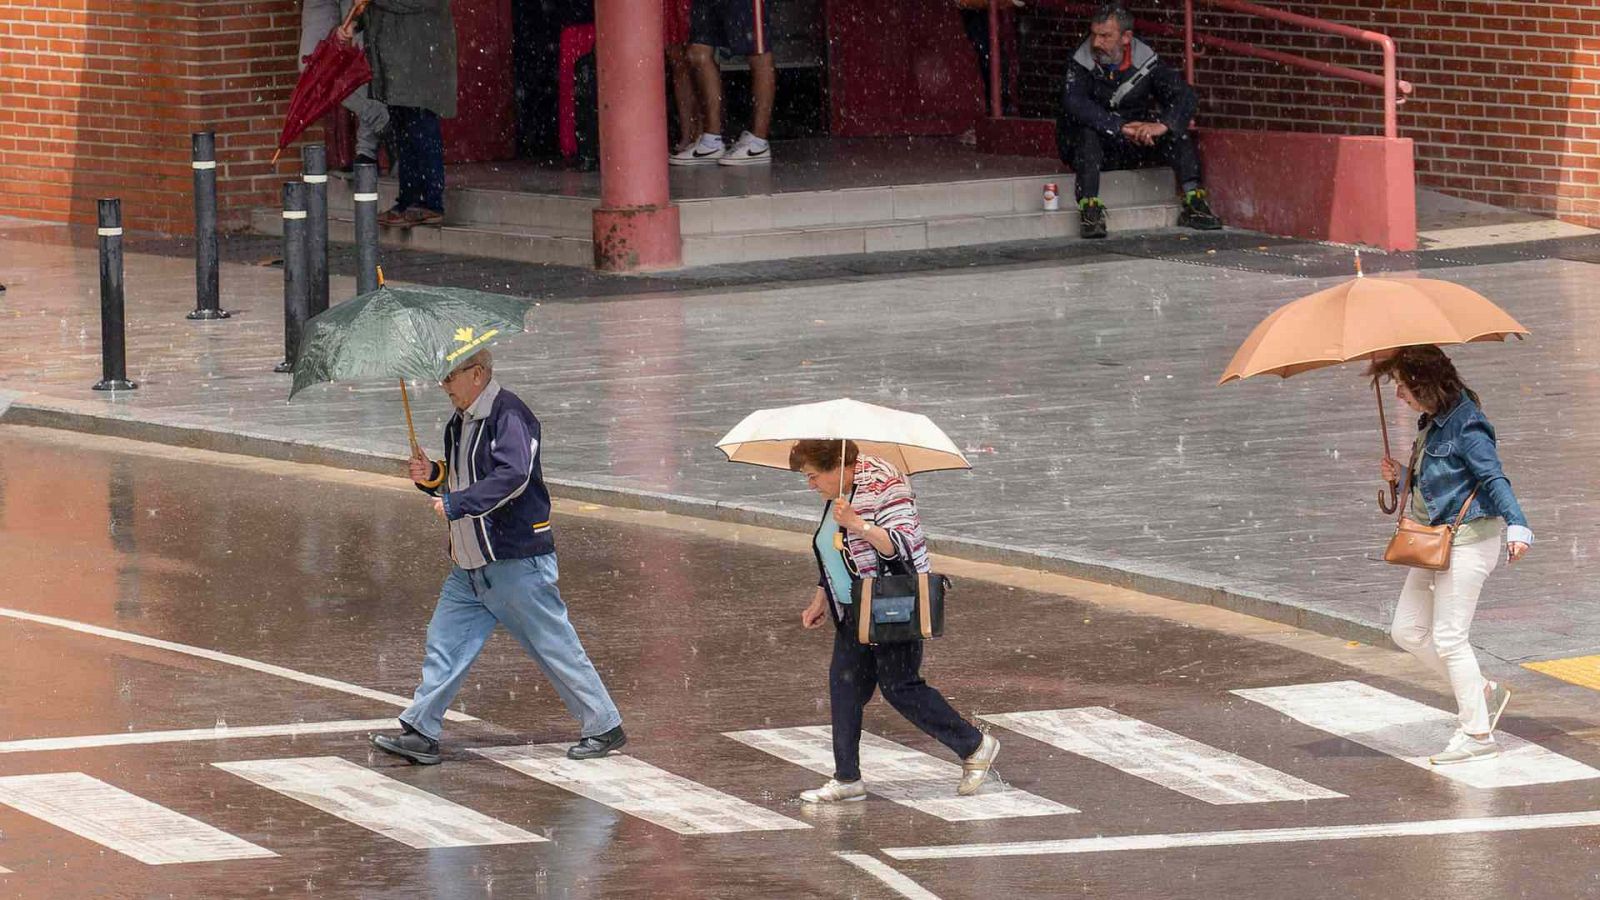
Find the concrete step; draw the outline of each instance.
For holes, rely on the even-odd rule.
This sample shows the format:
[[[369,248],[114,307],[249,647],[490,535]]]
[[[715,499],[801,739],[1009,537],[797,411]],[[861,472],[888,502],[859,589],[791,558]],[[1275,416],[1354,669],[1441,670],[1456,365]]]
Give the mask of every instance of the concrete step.
[[[597,200],[588,198],[473,188],[449,188],[446,192],[446,221],[448,225],[485,226],[508,225],[587,235],[592,229],[592,212],[599,205]],[[329,209],[332,214],[342,213],[353,214],[352,184],[349,174],[339,173],[329,179]],[[393,207],[399,187],[393,178],[384,178],[379,181],[379,210]]]
[[[683,257],[685,266],[716,265],[743,261],[914,250],[1024,240],[1077,237],[1080,217],[1069,201],[1065,210],[1054,212],[1015,212],[984,216],[958,216],[913,220],[889,220],[852,224],[690,235],[683,236]],[[1179,209],[1176,202],[1110,207],[1108,218],[1112,231],[1156,229],[1175,225]]]
[[[580,267],[593,266],[593,244],[588,234],[575,234],[567,231],[507,225],[465,225],[448,223],[440,227],[420,227],[408,229],[379,228],[380,246],[405,248],[441,253]],[[252,230],[260,234],[282,235],[281,212],[263,208],[252,213]],[[354,243],[354,225],[350,212],[330,213],[329,235],[331,241]]]

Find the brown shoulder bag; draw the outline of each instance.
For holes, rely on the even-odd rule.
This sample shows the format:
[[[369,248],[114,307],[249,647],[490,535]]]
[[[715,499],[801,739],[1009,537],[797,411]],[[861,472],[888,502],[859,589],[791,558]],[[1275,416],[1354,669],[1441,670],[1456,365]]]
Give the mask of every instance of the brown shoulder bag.
[[[1421,457],[1420,447],[1408,469],[1404,489],[1401,493],[1395,531],[1384,553],[1384,560],[1392,564],[1443,572],[1449,568],[1454,537],[1477,491],[1476,486],[1463,504],[1454,522],[1435,526],[1409,520],[1405,515],[1412,502],[1411,493],[1412,479]]]

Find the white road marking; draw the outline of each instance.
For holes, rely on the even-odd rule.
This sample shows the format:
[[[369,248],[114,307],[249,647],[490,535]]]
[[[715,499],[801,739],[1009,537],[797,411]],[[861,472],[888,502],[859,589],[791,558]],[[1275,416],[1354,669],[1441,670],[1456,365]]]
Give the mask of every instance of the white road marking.
[[[1207,803],[1219,805],[1336,798],[1345,796],[1266,766],[1103,707],[983,715],[979,718],[1042,742],[1091,759]]]
[[[961,797],[954,792],[962,774],[960,766],[863,731],[860,747],[863,780],[868,790],[891,801],[952,822],[1068,814],[1079,810],[991,781],[973,796]],[[819,774],[832,776],[834,768],[830,726],[801,727],[725,733],[727,737]]]
[[[222,663],[404,708],[411,706],[411,699],[322,676],[314,675],[272,664],[221,652],[55,617],[0,607],[0,616],[61,628],[95,636],[157,648]],[[445,719],[458,722],[477,721],[475,717],[452,710],[446,712]]]
[[[198,741],[244,739],[266,737],[348,733],[385,729],[395,727],[395,718],[348,720],[292,723],[276,725],[238,726],[147,732],[124,732],[96,735],[25,739],[0,742],[0,754],[68,750],[103,747]]]
[[[541,842],[545,839],[337,756],[212,763],[217,767],[300,802],[414,848],[423,849]]]
[[[1494,735],[1502,751],[1497,759],[1434,767],[1427,758],[1443,749],[1459,723],[1455,715],[1353,680],[1231,691],[1237,695],[1269,707],[1303,723],[1363,745],[1439,775],[1477,788],[1499,788],[1600,778],[1600,771],[1502,731]]]
[[[275,853],[87,775],[75,772],[0,777],[0,801],[22,812],[139,861],[153,865],[276,857]]]
[[[938,896],[922,887],[914,881],[887,864],[867,854],[860,853],[836,851],[835,855],[871,875],[896,892],[909,900],[939,900]]]
[[[883,849],[884,854],[898,860],[921,860],[1079,854],[1135,850],[1151,850],[1345,840],[1373,838],[1433,836],[1600,826],[1600,810],[1566,813],[1452,819],[1337,826],[1319,826],[1255,830],[1137,835],[1007,843],[956,845]]]
[[[477,748],[471,751],[529,776],[684,835],[718,834],[810,828],[806,823],[800,822],[627,756],[611,755],[600,759],[577,761],[566,758],[566,745],[548,744]]]

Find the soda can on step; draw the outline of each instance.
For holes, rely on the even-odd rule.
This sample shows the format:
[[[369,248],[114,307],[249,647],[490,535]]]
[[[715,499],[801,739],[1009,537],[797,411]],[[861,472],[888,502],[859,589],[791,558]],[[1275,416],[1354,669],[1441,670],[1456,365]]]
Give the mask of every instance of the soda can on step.
[[[1056,183],[1045,183],[1043,193],[1043,209],[1046,211],[1055,211],[1059,210],[1059,195],[1058,188]]]

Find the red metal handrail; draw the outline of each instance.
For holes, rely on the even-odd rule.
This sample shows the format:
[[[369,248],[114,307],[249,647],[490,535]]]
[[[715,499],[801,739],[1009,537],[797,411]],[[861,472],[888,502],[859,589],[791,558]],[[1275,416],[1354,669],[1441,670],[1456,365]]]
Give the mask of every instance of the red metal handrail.
[[[1386,138],[1398,137],[1397,110],[1401,94],[1411,95],[1414,86],[1397,77],[1396,47],[1392,38],[1380,33],[1273,9],[1243,0],[1198,0],[1209,5],[1378,45],[1383,54],[1383,75],[1367,72],[1205,34],[1197,34],[1194,29],[1194,0],[1185,0],[1185,20],[1183,29],[1145,20],[1136,20],[1135,29],[1146,33],[1181,37],[1185,44],[1185,74],[1190,84],[1194,85],[1194,47],[1199,44],[1381,88],[1384,92],[1384,130]],[[1000,77],[998,4],[1012,0],[989,0],[990,45],[990,96],[991,116],[998,119],[1002,114],[1001,82]],[[1045,5],[1087,15],[1099,8],[1093,4],[1034,0],[1035,5]]]

